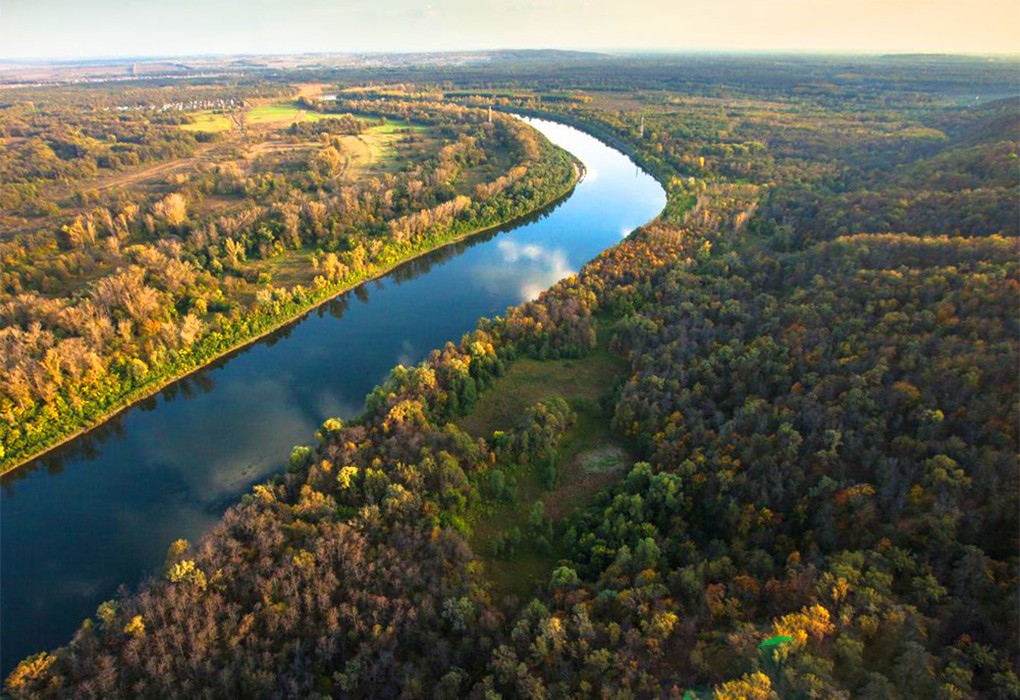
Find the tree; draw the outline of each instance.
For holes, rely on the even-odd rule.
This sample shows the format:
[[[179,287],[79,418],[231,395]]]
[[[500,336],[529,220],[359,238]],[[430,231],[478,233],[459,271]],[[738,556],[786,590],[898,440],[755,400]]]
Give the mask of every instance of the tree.
[[[181,193],[175,192],[168,195],[153,205],[153,213],[157,219],[161,220],[167,224],[171,229],[177,229],[183,225],[187,219],[187,200]]]

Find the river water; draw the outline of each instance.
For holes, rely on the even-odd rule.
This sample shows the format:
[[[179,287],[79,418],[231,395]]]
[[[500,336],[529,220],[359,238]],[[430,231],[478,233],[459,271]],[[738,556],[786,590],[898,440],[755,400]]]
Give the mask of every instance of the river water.
[[[319,307],[288,327],[176,383],[86,435],[4,478],[0,490],[0,672],[5,676],[24,655],[65,643],[86,617],[125,584],[132,587],[162,564],[168,544],[179,537],[198,540],[242,494],[283,466],[293,445],[314,443],[313,433],[327,417],[351,418],[361,412],[365,396],[397,364],[416,364],[431,350],[472,330],[478,317],[502,314],[507,307],[530,299],[657,215],[666,203],[661,186],[624,155],[575,128],[531,118],[529,122],[584,163],[588,171],[571,196],[549,211],[504,231],[485,234],[422,257]]]

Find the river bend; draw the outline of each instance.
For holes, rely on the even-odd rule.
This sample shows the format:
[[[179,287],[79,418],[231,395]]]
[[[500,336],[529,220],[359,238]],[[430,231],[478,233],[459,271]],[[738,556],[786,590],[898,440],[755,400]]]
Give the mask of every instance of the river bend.
[[[529,122],[584,163],[587,172],[572,194],[553,209],[504,231],[491,232],[428,254],[317,308],[289,326],[173,384],[91,432],[3,478],[0,499],[0,669],[4,677],[26,654],[63,644],[102,601],[112,598],[121,584],[133,585],[162,564],[168,544],[180,536],[196,542],[244,492],[282,467],[293,445],[313,443],[313,433],[328,416],[350,418],[361,412],[365,396],[397,364],[416,364],[431,350],[470,331],[479,317],[502,314],[507,306],[529,300],[658,214],[666,203],[662,187],[624,155],[573,127],[530,118]]]

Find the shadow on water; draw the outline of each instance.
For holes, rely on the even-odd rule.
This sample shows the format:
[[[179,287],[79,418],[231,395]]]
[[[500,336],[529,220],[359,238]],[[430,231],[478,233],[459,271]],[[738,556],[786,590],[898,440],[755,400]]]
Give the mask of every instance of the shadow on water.
[[[30,477],[36,471],[43,470],[52,475],[59,475],[64,471],[66,464],[96,460],[102,455],[101,446],[110,439],[124,438],[125,432],[125,420],[132,411],[149,412],[156,410],[161,402],[168,403],[179,399],[188,400],[213,391],[217,385],[211,371],[225,363],[229,358],[225,357],[168,385],[155,394],[142,399],[120,411],[104,422],[62,445],[55,448],[29,463],[0,477],[0,486],[9,498],[15,495],[15,484]]]

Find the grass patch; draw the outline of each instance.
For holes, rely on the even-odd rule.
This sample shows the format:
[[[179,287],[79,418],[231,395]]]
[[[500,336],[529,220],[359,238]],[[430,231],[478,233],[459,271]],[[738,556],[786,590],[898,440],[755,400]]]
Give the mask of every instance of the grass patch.
[[[560,554],[541,555],[531,552],[524,552],[509,562],[485,557],[485,569],[487,577],[492,584],[496,598],[509,595],[527,599],[538,588],[545,586],[549,583],[551,574],[560,558]]]
[[[403,134],[410,132],[421,133],[429,131],[430,127],[420,124],[407,123],[406,121],[400,121],[389,119],[384,119],[384,124],[374,126],[370,128],[374,133],[382,135]]]
[[[311,261],[311,251],[306,249],[297,249],[295,250],[287,250],[271,258],[259,261],[251,266],[261,272],[270,273],[273,286],[291,289],[298,284],[310,287],[315,276],[320,273],[313,268]]]
[[[629,368],[627,361],[609,351],[605,342],[601,342],[591,355],[578,359],[540,361],[531,359],[517,359],[506,374],[498,380],[493,388],[482,395],[470,413],[460,421],[461,428],[475,437],[489,438],[494,430],[509,430],[518,422],[525,409],[546,398],[560,395],[573,405],[576,398],[597,402]]]
[[[556,396],[564,397],[576,414],[576,424],[563,435],[557,450],[558,484],[551,490],[544,487],[534,469],[517,472],[517,501],[512,504],[487,504],[472,516],[471,546],[484,562],[487,575],[496,595],[527,596],[538,586],[546,585],[553,570],[563,555],[554,541],[550,552],[542,554],[525,546],[510,562],[492,557],[492,543],[499,536],[515,527],[525,532],[534,502],[541,500],[545,507],[545,514],[555,523],[575,509],[590,502],[597,492],[617,478],[635,460],[632,452],[612,433],[609,412],[602,408],[600,400],[629,370],[628,362],[607,350],[608,333],[600,327],[598,347],[590,356],[578,359],[542,361],[520,358],[477,402],[472,412],[459,421],[460,427],[475,437],[489,437],[496,430],[509,430],[518,424],[525,410],[539,401]]]
[[[228,131],[232,128],[232,122],[229,115],[224,113],[211,110],[205,110],[190,114],[195,119],[194,123],[184,124],[179,125],[181,129],[186,131],[197,132],[218,133]]]
[[[557,486],[550,491],[536,493],[534,498],[541,498],[545,504],[546,514],[555,521],[567,515],[575,509],[588,503],[600,489],[614,480],[634,461],[633,455],[612,432],[610,426],[611,414],[603,409],[598,402],[587,399],[573,399],[569,401],[577,416],[576,424],[564,436],[559,446],[558,455],[560,473]]]
[[[610,415],[601,408],[597,402],[585,399],[573,399],[569,402],[577,415],[577,423],[563,436],[558,449],[559,481],[554,489],[544,488],[534,468],[517,474],[518,500],[512,504],[487,505],[473,518],[470,542],[473,549],[483,560],[487,576],[497,597],[503,595],[528,596],[538,587],[546,585],[553,570],[564,555],[554,539],[552,549],[544,554],[525,547],[509,561],[493,557],[491,547],[495,538],[515,527],[525,533],[531,508],[536,501],[543,501],[546,516],[555,523],[577,508],[589,503],[599,491],[620,476],[634,460],[630,453],[614,439],[610,429]]]
[[[389,140],[374,134],[370,130],[360,135],[346,135],[341,137],[344,154],[350,157],[351,163],[347,174],[355,179],[363,175],[386,171],[395,168],[397,164]]]
[[[302,108],[295,102],[279,102],[274,104],[263,105],[251,108],[245,115],[245,120],[248,125],[280,125],[287,126],[294,122],[311,121],[318,121],[330,115]]]
[[[330,115],[302,108],[295,102],[286,101],[252,107],[244,112],[244,122],[249,126],[288,126],[292,123],[306,121],[318,121]],[[229,114],[210,110],[194,112],[195,123],[180,125],[182,129],[189,131],[198,131],[214,133],[228,131],[232,128],[233,123]]]
[[[599,474],[611,473],[626,467],[627,455],[622,449],[613,444],[581,453],[578,457],[580,468],[584,473]]]
[[[432,143],[429,128],[421,125],[409,125],[389,120],[383,124],[371,126],[359,135],[349,135],[341,137],[343,152],[351,158],[351,164],[347,175],[352,179],[400,171],[405,161],[424,156],[424,152]],[[404,137],[409,133],[413,133],[423,148],[407,147],[403,144]]]

